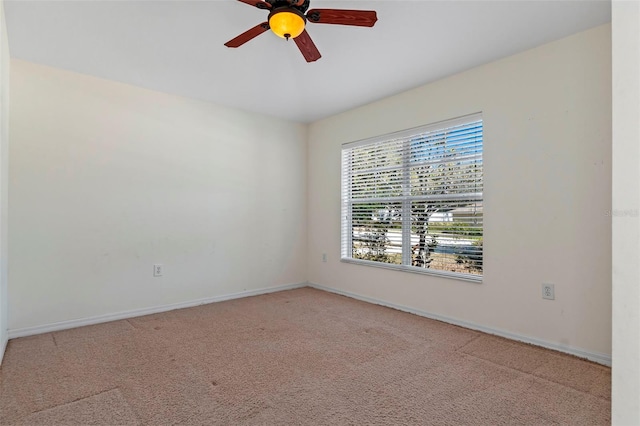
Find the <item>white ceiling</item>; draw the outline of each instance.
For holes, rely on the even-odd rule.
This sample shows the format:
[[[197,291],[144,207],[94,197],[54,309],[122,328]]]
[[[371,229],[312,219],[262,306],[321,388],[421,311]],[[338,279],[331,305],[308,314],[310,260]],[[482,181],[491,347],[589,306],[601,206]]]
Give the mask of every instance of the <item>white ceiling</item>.
[[[323,57],[315,63],[306,63],[293,41],[287,42],[268,32],[236,49],[226,48],[223,43],[266,19],[267,12],[234,0],[164,1],[149,0],[127,1],[60,1],[4,0],[11,56],[17,58],[161,91],[302,122],[310,122],[545,43],[610,21],[610,2],[578,0],[552,1],[467,1],[365,0],[349,1],[311,0],[312,8],[375,9],[379,20],[373,28],[352,27],[309,23],[307,29]]]

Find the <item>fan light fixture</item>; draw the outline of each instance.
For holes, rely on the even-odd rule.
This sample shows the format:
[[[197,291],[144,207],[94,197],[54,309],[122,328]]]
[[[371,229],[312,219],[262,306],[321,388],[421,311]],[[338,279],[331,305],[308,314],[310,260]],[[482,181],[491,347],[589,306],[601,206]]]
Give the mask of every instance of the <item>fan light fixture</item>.
[[[274,10],[269,16],[268,22],[271,30],[280,37],[286,39],[298,37],[305,29],[305,19],[303,14],[292,8],[285,8],[278,10]]]

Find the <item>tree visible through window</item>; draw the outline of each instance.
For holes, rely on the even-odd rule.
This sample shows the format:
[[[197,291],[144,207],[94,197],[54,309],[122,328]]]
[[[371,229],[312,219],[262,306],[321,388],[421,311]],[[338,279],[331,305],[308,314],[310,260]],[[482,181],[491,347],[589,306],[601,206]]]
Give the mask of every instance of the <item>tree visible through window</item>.
[[[342,258],[347,260],[382,263],[386,266],[449,275],[461,275],[480,278],[483,268],[483,124],[481,115],[470,116],[372,139],[343,145],[342,157]]]

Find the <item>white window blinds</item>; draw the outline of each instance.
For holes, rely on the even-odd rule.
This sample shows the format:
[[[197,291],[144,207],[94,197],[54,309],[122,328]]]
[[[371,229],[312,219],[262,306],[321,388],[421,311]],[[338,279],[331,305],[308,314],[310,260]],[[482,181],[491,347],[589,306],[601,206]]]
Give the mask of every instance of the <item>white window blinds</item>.
[[[342,260],[480,280],[483,268],[483,162],[483,122],[480,114],[469,116],[371,139],[342,145]]]

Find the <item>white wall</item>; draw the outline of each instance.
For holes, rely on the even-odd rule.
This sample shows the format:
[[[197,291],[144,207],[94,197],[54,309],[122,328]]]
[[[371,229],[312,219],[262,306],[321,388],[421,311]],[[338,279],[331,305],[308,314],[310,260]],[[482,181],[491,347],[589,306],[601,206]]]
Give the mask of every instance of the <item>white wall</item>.
[[[613,302],[612,424],[617,425],[640,425],[640,419],[640,2],[613,0],[612,5],[613,108]]]
[[[0,0],[0,362],[1,364],[8,338],[8,303],[7,299],[8,257],[7,253],[8,231],[8,158],[9,136],[8,128],[9,122],[9,48],[4,13],[3,1]]]
[[[9,269],[9,327],[12,332],[59,322],[165,305],[306,281],[306,127],[293,123],[64,71],[13,59],[11,71],[11,128],[9,213],[11,218]],[[152,277],[152,264],[161,262],[165,269],[163,278]]]
[[[605,25],[362,107],[312,124],[309,130],[309,188],[308,192],[309,226],[309,282],[393,304],[542,341],[573,352],[585,352],[606,362],[611,353],[611,218],[607,213],[611,208],[611,26]],[[343,143],[457,117],[482,110],[485,128],[484,147],[485,191],[484,282],[480,284],[340,262],[340,151]],[[541,282],[555,282],[556,301],[541,299]],[[328,263],[322,263],[322,253],[328,253]]]

